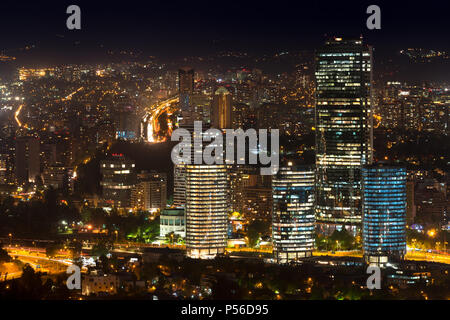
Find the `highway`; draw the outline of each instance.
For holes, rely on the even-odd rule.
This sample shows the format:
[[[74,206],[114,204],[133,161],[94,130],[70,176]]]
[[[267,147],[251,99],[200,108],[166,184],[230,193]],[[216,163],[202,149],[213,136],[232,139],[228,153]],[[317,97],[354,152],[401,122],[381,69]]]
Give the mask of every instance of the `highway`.
[[[23,104],[21,104],[15,112],[14,116],[15,120],[20,128],[21,126],[22,128],[22,124],[20,120],[19,119],[20,113],[23,107]]]
[[[64,271],[68,266],[72,264],[71,260],[67,258],[51,258],[47,257],[43,248],[15,247],[4,247],[12,257],[16,257],[20,260],[31,265],[36,269],[38,264],[46,268],[48,273],[56,273]],[[437,262],[438,263],[450,264],[450,254],[431,252],[425,250],[419,251],[409,248],[405,258],[406,260],[415,261]],[[116,244],[113,252],[120,254],[141,254],[143,248],[163,248],[168,247],[172,249],[185,249],[185,246],[177,245],[161,245],[130,243],[124,243],[120,244]],[[352,257],[362,258],[362,251],[314,251],[312,256]],[[271,248],[258,249],[252,248],[226,248],[227,253],[242,252],[269,254],[272,252]],[[18,277],[20,273],[15,272],[7,277]],[[84,246],[82,251],[90,251],[91,246]],[[41,267],[40,271],[44,271]]]
[[[27,263],[37,271],[49,273],[49,274],[65,272],[68,266],[72,264],[72,261],[69,259],[65,259],[49,258],[41,251],[45,252],[45,249],[30,248],[22,247],[5,247],[11,257],[16,258],[24,263]],[[9,280],[20,277],[23,272],[14,270],[14,272],[8,272],[7,280]],[[4,281],[4,271],[0,277],[0,281]],[[12,270],[12,266],[9,266],[8,270]]]
[[[143,122],[147,124],[147,141],[155,143],[164,142],[165,138],[158,137],[159,127],[159,117],[165,112],[169,113],[175,111],[175,107],[173,105],[179,102],[179,98],[180,97],[176,96],[154,104],[148,108],[147,107],[147,112],[143,118]],[[168,134],[170,135],[174,124],[168,123],[169,130]]]

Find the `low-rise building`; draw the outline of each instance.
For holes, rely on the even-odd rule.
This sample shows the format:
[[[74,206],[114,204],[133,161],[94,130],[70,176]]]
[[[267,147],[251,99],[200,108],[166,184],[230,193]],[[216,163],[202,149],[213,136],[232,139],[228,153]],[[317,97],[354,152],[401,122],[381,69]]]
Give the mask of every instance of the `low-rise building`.
[[[164,237],[168,234],[172,233],[172,232],[184,238],[185,238],[186,234],[185,217],[185,213],[183,208],[171,208],[163,210],[160,216],[160,237]]]

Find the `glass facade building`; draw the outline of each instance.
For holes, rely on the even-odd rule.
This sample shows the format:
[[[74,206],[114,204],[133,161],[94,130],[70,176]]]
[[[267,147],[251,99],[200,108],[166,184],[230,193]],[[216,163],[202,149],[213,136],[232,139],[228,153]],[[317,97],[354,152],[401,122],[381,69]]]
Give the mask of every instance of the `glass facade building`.
[[[407,204],[406,193],[406,169],[401,167],[376,165],[364,167],[362,172],[363,180],[363,223],[362,234],[364,255],[366,262],[371,264],[382,265],[387,262],[402,259],[406,251],[406,208]]]
[[[317,182],[316,187],[316,216],[319,230],[329,234],[336,228],[344,227],[354,233],[360,230],[362,206],[361,191],[361,169],[363,165],[372,164],[372,115],[371,111],[372,73],[372,52],[371,47],[364,45],[361,39],[355,40],[344,40],[340,38],[335,38],[328,41],[316,54],[316,153]]]
[[[186,242],[187,256],[194,258],[199,258],[204,259],[213,258],[218,254],[224,253],[227,242],[228,207],[227,170],[226,165],[205,165],[186,165]]]
[[[313,168],[306,166],[291,166],[281,167],[272,181],[273,207],[272,222],[272,231],[274,260],[278,263],[286,263],[311,256],[314,248],[315,232],[314,194],[315,174]]]

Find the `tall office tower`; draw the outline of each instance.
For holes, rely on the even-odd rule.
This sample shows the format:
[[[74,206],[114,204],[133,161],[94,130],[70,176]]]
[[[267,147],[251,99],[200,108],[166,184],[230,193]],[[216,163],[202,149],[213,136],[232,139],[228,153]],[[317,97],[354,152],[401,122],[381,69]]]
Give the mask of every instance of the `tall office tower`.
[[[125,209],[131,209],[131,196],[132,190],[136,183],[135,165],[134,161],[126,158],[121,154],[113,154],[110,159],[102,160],[100,163],[100,169],[102,176],[101,185],[103,189],[102,197],[106,205],[112,208]]]
[[[314,190],[315,178],[315,172],[313,168],[308,166],[296,166],[289,162],[287,166],[281,167],[272,181],[273,204],[272,225],[272,233],[274,258],[277,263],[286,263],[311,256],[314,248],[315,234]]]
[[[414,222],[416,215],[417,205],[416,207],[415,200],[415,181],[413,180],[411,181],[407,181],[406,185],[407,201],[407,205],[406,218],[407,224],[412,225]]]
[[[362,219],[363,223],[362,231],[363,247],[364,256],[367,263],[381,266],[390,261],[395,261],[403,258],[406,252],[406,209],[407,205],[406,186],[406,169],[402,167],[374,165],[364,167],[362,171],[363,203],[363,215]]]
[[[15,169],[16,179],[18,184],[22,184],[28,182],[34,182],[36,177],[36,176],[40,174],[40,155],[39,151],[40,149],[39,140],[34,137],[29,136],[16,137],[15,156]]]
[[[199,258],[204,259],[213,258],[218,254],[224,253],[227,243],[228,200],[227,183],[227,172],[226,165],[217,165],[186,165],[186,242],[187,256],[194,258]]]
[[[173,173],[174,181],[173,204],[173,206],[178,207],[185,207],[186,199],[186,167],[187,163],[183,163],[179,164],[174,164],[174,175]],[[180,128],[188,130],[191,134],[191,138],[194,131],[194,127],[193,122],[190,118],[183,118],[180,123]],[[193,150],[193,145],[191,145],[191,146]]]
[[[211,109],[211,126],[214,128],[224,129],[228,129],[232,128],[233,123],[232,122],[232,97],[229,91],[225,87],[220,87],[215,93],[213,97]]]
[[[137,182],[132,191],[131,202],[132,200],[131,206],[135,209],[140,210],[151,211],[149,212],[161,211],[166,208],[167,196],[167,176],[165,172],[147,171],[143,171],[137,174]]]
[[[363,165],[372,164],[372,120],[371,103],[372,81],[372,49],[360,40],[343,40],[339,37],[328,41],[316,54],[316,80],[317,84],[316,97],[316,172],[317,176],[316,191],[316,217],[318,224],[318,228],[321,233],[331,233],[334,229],[343,227],[354,233],[359,232],[361,224],[361,169]]]
[[[184,67],[179,69],[178,74],[178,82],[180,105],[182,113],[189,112],[190,106],[190,97],[192,96],[194,89],[194,70],[190,67]]]
[[[185,207],[186,187],[186,167],[183,163],[178,165],[174,164],[174,183],[173,202],[173,206],[178,207]]]

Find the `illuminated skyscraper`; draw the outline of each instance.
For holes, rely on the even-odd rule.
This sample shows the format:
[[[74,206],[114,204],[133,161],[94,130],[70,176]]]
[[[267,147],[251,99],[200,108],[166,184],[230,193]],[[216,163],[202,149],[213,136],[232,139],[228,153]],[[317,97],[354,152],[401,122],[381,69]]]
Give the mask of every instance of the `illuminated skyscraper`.
[[[215,93],[213,99],[211,109],[211,125],[213,128],[228,129],[232,128],[232,98],[230,93],[225,87],[220,87]]]
[[[272,179],[273,207],[272,234],[274,258],[278,263],[286,263],[311,256],[314,248],[315,230],[314,197],[315,171],[310,167],[304,166],[294,166],[288,162],[288,166],[280,167],[278,174]]]
[[[316,216],[319,230],[326,233],[332,232],[336,227],[344,227],[353,232],[359,230],[361,223],[361,166],[372,163],[372,114],[371,110],[372,74],[372,49],[360,40],[343,40],[339,38],[330,39],[316,54],[316,79],[317,83],[316,100],[316,163],[317,173],[316,196]]]
[[[175,205],[180,206],[179,203],[184,201],[186,220],[186,253],[188,257],[204,259],[213,258],[218,254],[224,253],[227,242],[227,235],[229,204],[228,198],[229,194],[227,176],[227,169],[225,164],[214,164],[208,165],[203,162],[196,164],[194,162],[195,155],[199,153],[203,153],[203,149],[195,150],[193,143],[197,137],[198,132],[193,124],[186,123],[181,126],[191,134],[191,162],[175,165],[175,174],[179,173],[178,177],[180,181],[175,180],[175,193],[178,191],[180,201],[176,201]],[[208,126],[204,124],[203,130],[207,130]],[[207,133],[203,131],[200,135],[204,135]],[[184,195],[182,191],[183,186],[185,190]]]
[[[382,265],[389,261],[395,261],[403,258],[406,252],[406,169],[402,167],[375,165],[363,167],[362,173],[363,179],[363,233],[363,249],[366,262],[371,264]]]
[[[218,254],[223,253],[227,244],[228,199],[227,182],[227,170],[225,165],[186,165],[186,242],[187,256],[194,258],[213,258]]]

